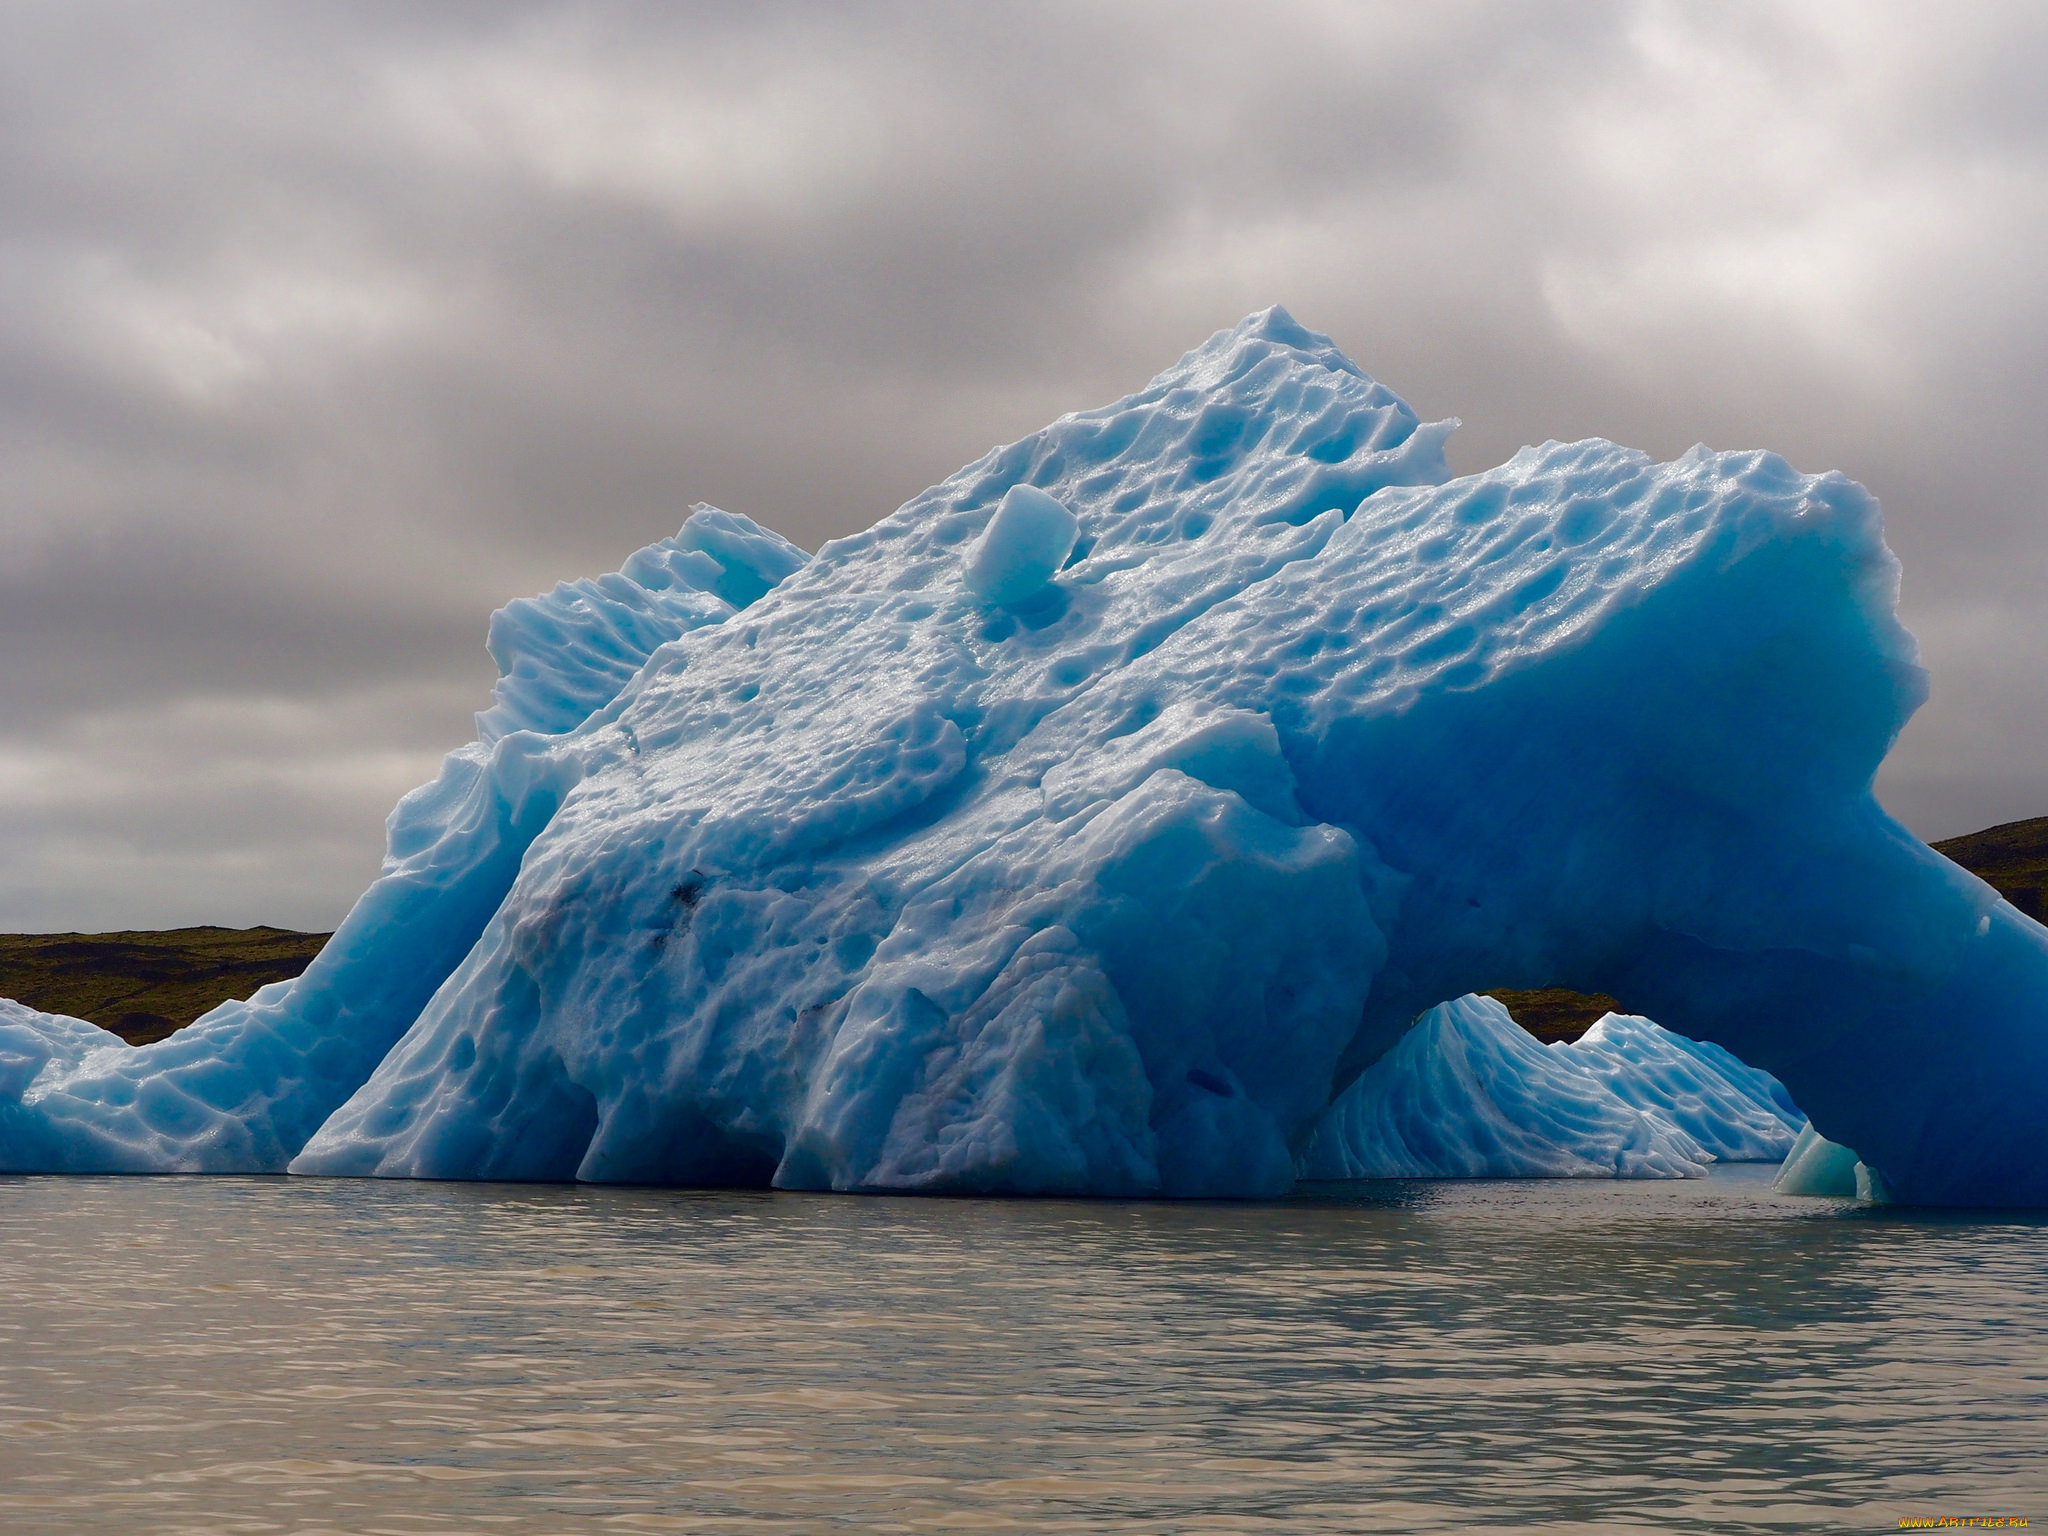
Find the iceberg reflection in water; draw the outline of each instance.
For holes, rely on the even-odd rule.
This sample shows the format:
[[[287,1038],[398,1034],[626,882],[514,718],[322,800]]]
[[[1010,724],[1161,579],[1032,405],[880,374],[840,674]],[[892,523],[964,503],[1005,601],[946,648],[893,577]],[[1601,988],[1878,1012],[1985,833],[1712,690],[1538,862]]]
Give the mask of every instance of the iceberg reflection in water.
[[[229,1532],[403,1529],[801,1531],[954,1528],[1095,1532],[1446,1530],[1612,1525],[1682,1532],[1892,1527],[1900,1515],[2037,1510],[2048,1446],[2048,1284],[2040,1216],[1911,1212],[1774,1195],[1768,1167],[1719,1165],[1702,1179],[1350,1184],[1267,1205],[947,1200],[559,1186],[189,1178],[0,1180],[0,1526],[17,1535],[90,1529]]]

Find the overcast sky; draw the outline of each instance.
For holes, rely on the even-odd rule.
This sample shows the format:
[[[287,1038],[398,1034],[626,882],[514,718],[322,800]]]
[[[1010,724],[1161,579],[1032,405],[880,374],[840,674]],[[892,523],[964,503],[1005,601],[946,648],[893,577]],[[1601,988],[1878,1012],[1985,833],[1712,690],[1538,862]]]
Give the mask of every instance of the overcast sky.
[[[1804,470],[1842,469],[1881,496],[1935,691],[1879,780],[1886,804],[1928,838],[2048,811],[2048,433],[2041,424],[2048,351],[2048,5],[1705,3],[515,5],[0,3],[0,931],[257,922],[328,928],[376,870],[388,805],[468,737],[493,675],[481,645],[491,609],[561,578],[609,570],[704,499],[769,523],[806,546],[862,526],[990,446],[1131,390],[1217,328],[1280,301],[1430,416],[1460,415],[1453,467],[1479,470],[1526,442],[1600,434],[1670,457],[1693,443],[1778,449]]]

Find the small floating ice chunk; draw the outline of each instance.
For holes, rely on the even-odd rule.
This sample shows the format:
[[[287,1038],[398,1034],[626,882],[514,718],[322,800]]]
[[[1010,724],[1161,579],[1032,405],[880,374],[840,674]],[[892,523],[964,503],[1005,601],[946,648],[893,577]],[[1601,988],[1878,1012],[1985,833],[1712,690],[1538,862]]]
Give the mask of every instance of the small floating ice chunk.
[[[1772,1185],[1777,1192],[1789,1195],[1846,1198],[1874,1198],[1863,1191],[1871,1185],[1865,1167],[1854,1150],[1828,1141],[1809,1122],[1802,1128]]]
[[[1021,603],[1046,586],[1060,569],[1074,547],[1079,531],[1078,519],[1061,501],[1034,487],[1020,483],[1009,488],[968,559],[964,585],[987,604],[1000,606]]]

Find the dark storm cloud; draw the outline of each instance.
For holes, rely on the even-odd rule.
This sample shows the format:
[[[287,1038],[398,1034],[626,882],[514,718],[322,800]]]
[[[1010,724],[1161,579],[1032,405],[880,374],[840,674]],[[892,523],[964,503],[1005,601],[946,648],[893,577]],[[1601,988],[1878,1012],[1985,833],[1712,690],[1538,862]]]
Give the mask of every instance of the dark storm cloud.
[[[329,923],[375,867],[381,809],[466,735],[490,681],[479,643],[490,608],[560,577],[608,569],[704,499],[763,518],[807,545],[859,527],[992,444],[1133,388],[1216,327],[1280,300],[1431,414],[1464,417],[1453,462],[1477,469],[1527,441],[1601,433],[1669,456],[1699,438],[1846,470],[1883,496],[1937,689],[1882,781],[1892,806],[1930,836],[2048,809],[2041,458],[2033,423],[2043,380],[2048,20],[2033,8],[1643,4],[111,6],[0,4],[0,758],[0,928],[212,920]]]

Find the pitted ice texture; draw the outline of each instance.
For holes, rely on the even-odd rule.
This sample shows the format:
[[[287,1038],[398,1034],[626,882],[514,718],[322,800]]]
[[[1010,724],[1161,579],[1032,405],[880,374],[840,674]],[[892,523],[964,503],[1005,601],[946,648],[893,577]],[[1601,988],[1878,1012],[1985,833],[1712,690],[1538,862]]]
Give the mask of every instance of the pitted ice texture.
[[[1694,451],[1667,465],[1604,442],[1540,445],[1481,475],[1447,480],[1445,434],[1277,308],[1217,335],[1137,394],[996,451],[808,562],[745,520],[699,511],[669,556],[508,609],[492,640],[508,675],[482,737],[394,813],[388,869],[302,980],[137,1051],[49,1031],[45,1063],[0,1115],[0,1160],[12,1167],[260,1167],[329,1174],[764,1183],[809,1188],[1261,1196],[1286,1190],[1311,1152],[1341,1166],[1355,1087],[1427,1009],[1477,989],[1565,984],[1605,992],[1772,1073],[1901,1200],[2048,1199],[2039,1096],[2048,1076],[2048,934],[1888,820],[1870,793],[1875,768],[1924,690],[1874,501],[1840,475],[1802,476],[1771,454]],[[1006,498],[1029,504],[1016,540],[989,525]],[[1059,552],[1048,501],[1075,519],[1071,549]],[[1629,1073],[1615,1066],[1603,1091],[1629,1105]]]

